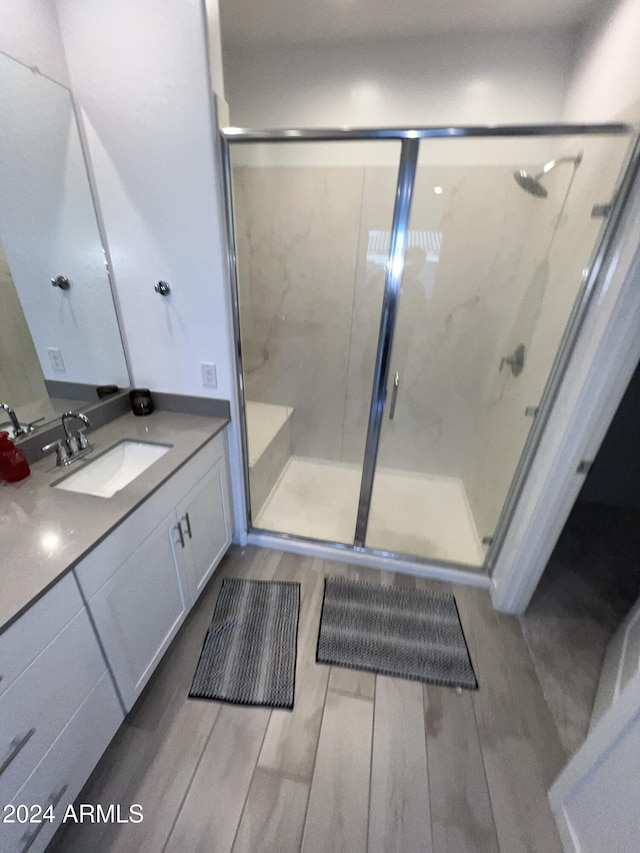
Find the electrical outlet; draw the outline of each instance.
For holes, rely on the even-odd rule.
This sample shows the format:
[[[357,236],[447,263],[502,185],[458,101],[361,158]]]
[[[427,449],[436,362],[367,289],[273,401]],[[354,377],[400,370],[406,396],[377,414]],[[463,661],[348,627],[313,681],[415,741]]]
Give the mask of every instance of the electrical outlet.
[[[60,349],[56,347],[48,347],[47,351],[51,365],[54,371],[61,372],[66,372],[66,368],[63,359],[62,354]]]
[[[201,362],[202,381],[203,387],[212,388],[217,388],[217,373],[215,363]]]

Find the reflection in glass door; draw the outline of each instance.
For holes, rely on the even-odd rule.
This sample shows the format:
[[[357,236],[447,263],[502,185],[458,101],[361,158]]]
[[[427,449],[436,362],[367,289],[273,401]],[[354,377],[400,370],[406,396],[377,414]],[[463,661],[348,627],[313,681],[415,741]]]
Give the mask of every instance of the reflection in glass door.
[[[592,216],[594,205],[611,202],[630,139],[589,136],[533,139],[457,140],[447,144],[421,139],[387,383],[387,403],[383,413],[365,539],[367,548],[445,562],[481,567],[492,537],[583,280],[583,272],[598,241],[603,220]]]

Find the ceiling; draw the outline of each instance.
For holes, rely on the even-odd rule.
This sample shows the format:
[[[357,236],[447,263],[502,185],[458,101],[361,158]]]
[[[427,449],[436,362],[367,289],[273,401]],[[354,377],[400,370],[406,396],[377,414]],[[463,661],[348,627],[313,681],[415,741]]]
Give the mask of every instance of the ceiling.
[[[219,0],[223,43],[230,44],[289,42],[300,43],[354,39],[367,40],[460,31],[532,29],[575,26],[584,23],[602,0],[393,0],[272,0]]]

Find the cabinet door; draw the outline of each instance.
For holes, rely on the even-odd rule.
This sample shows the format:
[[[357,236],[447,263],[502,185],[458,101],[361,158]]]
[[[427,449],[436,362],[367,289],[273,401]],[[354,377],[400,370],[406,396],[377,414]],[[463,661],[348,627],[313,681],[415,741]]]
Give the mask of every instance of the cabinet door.
[[[181,561],[191,595],[192,602],[196,600],[213,571],[230,545],[231,537],[230,501],[226,459],[222,458],[203,478],[177,507],[178,521],[182,528],[185,544]],[[176,553],[181,551],[179,543],[176,547]]]
[[[186,615],[185,598],[173,556],[172,539],[175,534],[175,516],[172,512],[138,548],[89,601],[89,607],[125,705],[130,710]]]

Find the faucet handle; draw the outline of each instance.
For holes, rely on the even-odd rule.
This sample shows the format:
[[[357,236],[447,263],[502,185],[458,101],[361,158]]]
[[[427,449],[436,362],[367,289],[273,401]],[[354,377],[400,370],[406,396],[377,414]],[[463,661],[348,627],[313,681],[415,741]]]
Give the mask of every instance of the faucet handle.
[[[46,453],[55,449],[57,454],[56,463],[57,466],[63,466],[67,464],[68,458],[68,450],[65,440],[60,439],[41,447],[41,452]]]
[[[92,449],[92,446],[89,441],[86,435],[87,426],[79,428],[77,432],[77,438],[79,450]]]
[[[22,424],[22,434],[27,434],[34,431],[36,428],[34,425],[41,422],[45,420],[45,416],[42,416],[27,423]]]

